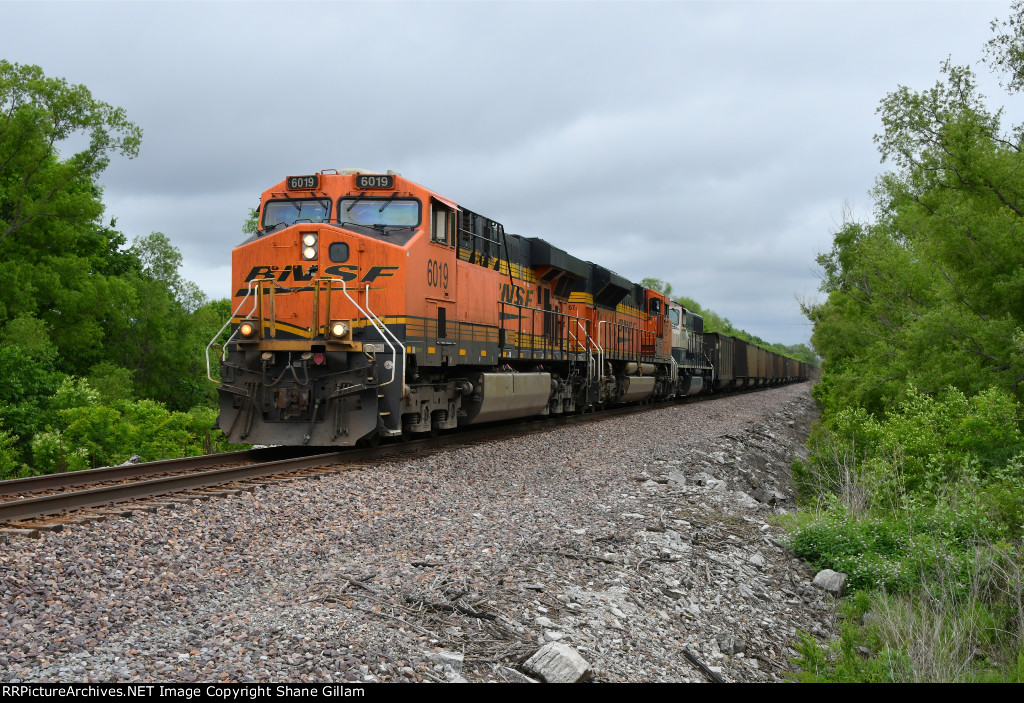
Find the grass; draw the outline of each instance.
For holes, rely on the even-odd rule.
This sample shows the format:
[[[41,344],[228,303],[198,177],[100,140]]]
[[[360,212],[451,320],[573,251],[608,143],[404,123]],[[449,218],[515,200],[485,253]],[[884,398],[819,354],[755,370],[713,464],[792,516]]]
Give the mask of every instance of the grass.
[[[797,680],[859,682],[1024,682],[1024,465],[1021,436],[1014,420],[1019,409],[993,393],[979,403],[951,393],[946,399],[916,396],[903,413],[880,420],[858,411],[842,411],[830,427],[819,426],[812,434],[807,461],[794,462],[794,476],[801,492],[803,510],[778,521],[790,531],[790,548],[816,568],[846,572],[849,597],[841,604],[842,622],[839,639],[825,647],[804,632],[796,644]],[[999,406],[1000,413],[987,412],[986,408]],[[936,422],[948,431],[937,432]],[[957,427],[970,429],[957,435]]]

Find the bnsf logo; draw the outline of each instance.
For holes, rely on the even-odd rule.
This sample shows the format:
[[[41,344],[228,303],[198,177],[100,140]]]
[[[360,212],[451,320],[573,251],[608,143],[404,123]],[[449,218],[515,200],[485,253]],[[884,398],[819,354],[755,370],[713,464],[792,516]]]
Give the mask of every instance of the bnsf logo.
[[[522,306],[530,306],[533,301],[533,290],[526,290],[520,286],[513,287],[508,283],[504,283],[500,285],[499,295],[501,302]]]
[[[318,273],[318,265],[314,264],[305,269],[301,264],[282,267],[268,266],[254,266],[244,279],[246,283],[256,280],[272,280],[279,283],[311,281]],[[325,267],[322,276],[338,279],[348,282],[357,280],[359,272],[359,267],[354,265],[341,264]],[[379,278],[392,277],[400,267],[396,266],[372,266],[359,281],[363,283],[371,283]],[[234,295],[239,296],[246,294],[247,288],[242,288]]]

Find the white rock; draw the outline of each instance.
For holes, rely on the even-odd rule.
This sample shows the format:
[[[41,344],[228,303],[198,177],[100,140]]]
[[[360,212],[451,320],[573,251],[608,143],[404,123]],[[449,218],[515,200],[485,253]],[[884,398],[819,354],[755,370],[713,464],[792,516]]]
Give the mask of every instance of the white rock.
[[[742,507],[750,509],[758,507],[759,502],[748,494],[742,491],[734,491],[734,497],[737,503]]]
[[[523,666],[526,671],[540,677],[544,681],[551,683],[577,683],[585,680],[592,675],[592,667],[578,652],[575,648],[561,642],[553,642],[545,645],[529,658]]]
[[[461,676],[460,674],[449,668],[445,668],[445,679],[450,683],[468,683],[468,680]]]
[[[826,569],[817,574],[812,583],[837,598],[842,596],[845,591],[845,584],[847,577],[846,573],[832,571],[834,570]]]
[[[454,672],[459,673],[462,669],[464,661],[464,654],[455,652],[444,651],[440,652],[432,652],[427,654],[427,660],[444,668],[449,666]]]
[[[717,492],[723,492],[727,490],[727,482],[719,479],[708,479],[705,484],[710,490]]]

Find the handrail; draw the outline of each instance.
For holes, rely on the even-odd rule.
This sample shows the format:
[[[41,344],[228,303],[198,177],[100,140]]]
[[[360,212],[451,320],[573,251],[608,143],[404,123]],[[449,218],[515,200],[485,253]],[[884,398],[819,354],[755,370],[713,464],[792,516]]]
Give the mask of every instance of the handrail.
[[[393,354],[397,359],[397,353],[394,346],[388,338],[386,334],[390,334],[397,343],[397,338],[388,329],[376,316],[361,307],[348,292],[345,280],[332,278],[324,279],[319,280],[338,281],[342,283],[342,291],[345,296],[359,312],[367,318],[381,334],[384,341],[391,349]],[[395,380],[396,368],[393,366],[391,379],[377,387],[382,387],[391,383]],[[403,351],[403,378],[405,369],[405,349],[404,344],[401,344]],[[329,295],[334,286],[329,286],[328,295]],[[369,285],[367,285],[367,298],[368,294]]]
[[[587,355],[587,381],[591,381],[592,371],[591,367],[593,359],[588,347],[580,343],[579,339],[572,333],[571,329],[567,329],[566,331],[576,344],[576,346],[584,350]]]
[[[392,339],[402,350],[402,382],[404,383],[406,368],[406,355],[407,351],[404,342],[400,341],[394,333],[373,312],[369,304],[369,296],[370,286],[368,283],[365,288],[366,303],[366,307],[368,314],[375,323],[375,326],[379,325],[378,330],[382,332],[382,337],[386,335],[390,335]],[[397,364],[392,369],[392,379],[386,383],[380,385],[386,385],[394,381]],[[385,337],[385,342],[391,346],[393,354],[397,361],[397,353]]]
[[[247,293],[229,318],[214,336],[206,347],[205,354],[206,358],[207,376],[210,381],[214,383],[220,382],[212,378],[209,355],[209,351],[212,346],[238,313],[241,308],[252,293],[254,284],[258,284],[262,285],[264,279],[253,279],[248,286]],[[222,360],[226,359],[226,352],[227,346],[237,334],[237,329],[228,339],[224,345],[225,353]],[[249,314],[250,315],[255,311],[258,303],[257,298],[254,298],[253,307]]]
[[[522,352],[523,322],[524,312],[534,313],[527,316],[530,324],[529,336],[534,339],[542,336],[545,340],[543,350],[569,353],[567,334],[573,338],[582,350],[589,351],[571,332],[571,321],[575,319],[580,326],[585,319],[570,313],[525,305],[503,300],[498,300],[497,304],[499,308],[499,318],[506,306],[519,311],[519,322],[518,329],[510,329],[504,326],[505,320],[499,319],[500,329],[517,333],[517,338],[515,347],[518,352]],[[545,333],[537,334],[537,314],[548,316],[554,321],[564,319],[570,321],[566,326],[552,324],[552,328],[560,327],[557,333],[552,329],[552,334]],[[531,345],[530,349],[535,350],[538,348]],[[584,334],[590,339],[585,329]],[[551,342],[550,347],[547,340]]]
[[[712,379],[711,377],[712,386],[714,385],[716,377],[718,373],[717,369],[714,365],[710,358],[702,352],[702,356],[704,357],[712,371]]]
[[[638,362],[642,362],[644,356],[643,351],[645,338],[649,335],[652,340],[657,339],[657,335],[653,332],[639,327],[634,327],[609,320],[601,320],[598,322],[597,339],[601,339],[601,326],[606,324],[628,332],[630,336],[631,347],[639,347],[635,349],[631,348],[624,353],[631,354],[635,353]],[[604,361],[605,353],[603,348],[595,342],[599,349],[599,362],[600,368],[599,375],[599,379],[603,384],[604,378]],[[638,335],[639,337],[639,345],[635,344]],[[621,349],[617,351],[621,354],[625,352]]]
[[[603,349],[592,339],[583,325],[581,319],[577,318],[578,325],[589,343],[603,352]],[[587,381],[591,381],[593,374],[591,369],[591,365],[594,361],[593,354],[590,353],[590,347],[587,347],[588,361],[588,374]]]

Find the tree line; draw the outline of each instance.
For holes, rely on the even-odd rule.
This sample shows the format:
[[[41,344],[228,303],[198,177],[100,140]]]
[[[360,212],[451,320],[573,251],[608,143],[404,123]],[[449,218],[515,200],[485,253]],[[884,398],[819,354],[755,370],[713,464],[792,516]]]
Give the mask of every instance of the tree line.
[[[872,191],[875,208],[871,221],[845,220],[834,234],[832,249],[818,256],[824,299],[803,308],[814,325],[812,345],[823,357],[823,378],[813,391],[823,417],[811,434],[807,460],[793,464],[805,511],[787,519],[793,530],[792,549],[816,566],[846,573],[853,597],[843,605],[845,619],[840,640],[825,648],[806,635],[798,646],[803,679],[837,681],[1024,681],[1024,437],[1021,432],[1024,361],[1024,125],[1004,125],[1003,108],[993,108],[979,91],[975,71],[946,59],[934,85],[921,89],[900,86],[880,100],[881,130],[874,140],[886,169]],[[1017,0],[1006,19],[993,21],[982,64],[995,72],[1009,97],[1024,89],[1024,4]]]
[[[197,453],[223,445],[223,436],[209,430],[216,418],[214,385],[206,381],[202,350],[229,314],[229,301],[208,301],[195,284],[180,278],[181,255],[165,234],[157,232],[127,240],[113,217],[106,217],[98,178],[113,157],[135,158],[141,145],[142,130],[127,119],[124,111],[95,99],[86,87],[46,76],[40,68],[0,60],[0,255],[6,280],[0,288],[0,478],[121,463],[135,453],[149,460]]]

